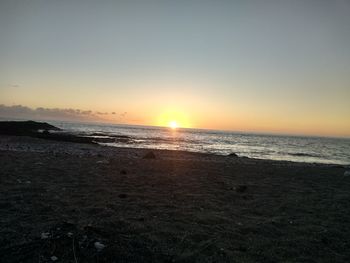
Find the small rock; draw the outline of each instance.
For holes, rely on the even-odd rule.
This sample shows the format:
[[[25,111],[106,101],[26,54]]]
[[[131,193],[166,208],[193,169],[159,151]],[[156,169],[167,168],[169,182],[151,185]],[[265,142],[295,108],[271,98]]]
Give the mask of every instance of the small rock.
[[[96,249],[98,252],[104,249],[105,247],[105,245],[100,242],[99,243],[98,241],[94,243],[94,245]]]
[[[231,153],[227,155],[230,157],[237,157],[239,156],[235,153]]]
[[[29,181],[26,181],[27,184],[31,184],[31,181],[27,180]]]
[[[121,169],[120,174],[125,175],[127,174],[126,170],[122,170]]]
[[[143,157],[143,159],[156,159],[156,157],[154,153],[150,151],[151,152],[146,153]]]
[[[247,186],[245,185],[240,185],[235,188],[236,192],[241,193],[245,192],[247,190]]]
[[[68,232],[67,235],[68,237],[72,237],[73,235],[73,233],[72,232]]]
[[[41,239],[48,239],[50,237],[50,233],[48,232],[43,232],[45,233],[41,233]]]
[[[109,164],[109,161],[107,160],[101,160],[96,162],[98,164]]]
[[[51,259],[53,261],[57,261],[59,259],[55,256],[52,256]]]
[[[118,197],[121,198],[126,198],[127,196],[127,194],[119,194]]]
[[[344,174],[344,176],[350,176],[350,171],[345,171]]]

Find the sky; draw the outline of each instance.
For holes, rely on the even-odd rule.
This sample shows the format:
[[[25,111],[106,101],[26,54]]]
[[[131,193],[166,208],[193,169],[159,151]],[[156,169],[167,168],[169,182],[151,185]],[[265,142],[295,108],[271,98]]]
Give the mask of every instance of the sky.
[[[0,0],[0,117],[11,117],[55,119],[166,126],[175,120],[180,127],[200,128],[236,131],[350,137],[350,0],[291,0],[193,1],[189,0],[167,1],[48,0],[38,1]]]

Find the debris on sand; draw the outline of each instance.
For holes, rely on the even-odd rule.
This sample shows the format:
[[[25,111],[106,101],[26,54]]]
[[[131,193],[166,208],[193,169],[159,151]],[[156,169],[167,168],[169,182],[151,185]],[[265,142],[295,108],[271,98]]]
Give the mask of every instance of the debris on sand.
[[[247,186],[245,185],[240,185],[235,188],[236,192],[241,193],[245,192],[247,190]]]
[[[50,237],[50,233],[48,232],[43,232],[45,233],[41,233],[41,239],[48,239]]]
[[[94,245],[96,249],[98,252],[102,251],[105,247],[105,245],[100,242],[99,243],[98,241],[94,243]]]
[[[151,151],[147,153],[143,156],[143,159],[156,159],[156,158],[155,154]]]

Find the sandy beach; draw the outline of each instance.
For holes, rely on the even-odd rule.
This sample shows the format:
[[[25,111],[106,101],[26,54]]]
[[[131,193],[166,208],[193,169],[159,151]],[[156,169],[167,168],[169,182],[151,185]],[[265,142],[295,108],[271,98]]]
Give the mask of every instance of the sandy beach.
[[[0,262],[312,262],[350,262],[350,176],[344,176],[344,172],[350,168],[344,166],[273,161],[163,150],[152,150],[154,156],[143,157],[151,150],[105,147],[97,145],[60,142],[22,136],[9,136],[1,135],[0,140]]]

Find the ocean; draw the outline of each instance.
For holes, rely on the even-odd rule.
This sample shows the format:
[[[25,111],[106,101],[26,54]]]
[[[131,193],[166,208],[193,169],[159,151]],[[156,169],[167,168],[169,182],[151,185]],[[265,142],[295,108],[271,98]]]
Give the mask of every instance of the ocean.
[[[277,135],[255,134],[221,131],[194,129],[188,129],[180,128],[174,129],[163,127],[152,127],[125,125],[93,124],[50,121],[50,123],[67,131],[77,134],[96,138],[96,141],[101,144],[116,147],[148,148],[153,149],[183,150],[187,151],[218,154],[219,155],[227,155],[231,153],[235,153],[239,156],[243,156],[252,158],[293,161],[298,162],[321,163],[350,165],[350,139],[343,138],[308,137]]]

